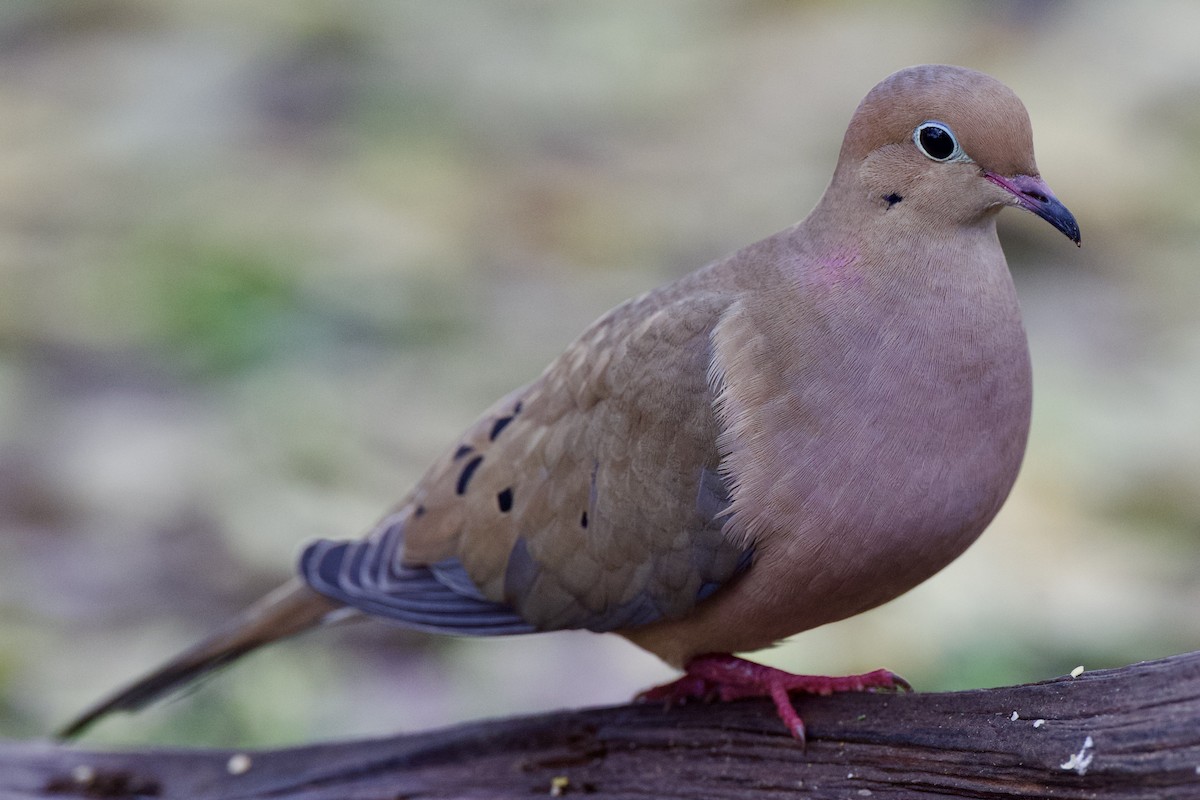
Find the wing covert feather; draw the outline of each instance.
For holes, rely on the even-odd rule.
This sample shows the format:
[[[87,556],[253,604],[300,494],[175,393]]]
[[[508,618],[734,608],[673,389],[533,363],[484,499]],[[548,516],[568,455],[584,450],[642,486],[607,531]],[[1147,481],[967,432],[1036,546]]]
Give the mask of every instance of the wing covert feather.
[[[499,400],[435,463],[398,508],[406,520],[387,553],[400,570],[425,567],[458,570],[478,591],[477,601],[508,607],[535,629],[582,628],[613,630],[681,616],[747,564],[745,549],[722,534],[723,512],[728,504],[727,488],[719,475],[718,426],[708,379],[711,335],[730,299],[696,285],[694,277],[624,303],[601,318],[530,384]]]

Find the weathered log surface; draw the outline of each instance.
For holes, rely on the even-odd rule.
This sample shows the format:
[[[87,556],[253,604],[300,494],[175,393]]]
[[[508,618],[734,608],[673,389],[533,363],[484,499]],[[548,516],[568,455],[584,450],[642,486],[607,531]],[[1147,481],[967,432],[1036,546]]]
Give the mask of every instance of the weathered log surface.
[[[99,752],[51,743],[0,742],[0,798],[274,798],[278,800],[400,800],[406,798],[513,798],[558,795],[604,798],[1118,798],[1200,798],[1200,654],[1196,653],[1024,686],[944,694],[850,695],[796,700],[810,730],[807,750],[788,737],[767,702],[750,701],[663,710],[653,706],[622,706],[475,723],[427,733],[254,752],[175,749]]]

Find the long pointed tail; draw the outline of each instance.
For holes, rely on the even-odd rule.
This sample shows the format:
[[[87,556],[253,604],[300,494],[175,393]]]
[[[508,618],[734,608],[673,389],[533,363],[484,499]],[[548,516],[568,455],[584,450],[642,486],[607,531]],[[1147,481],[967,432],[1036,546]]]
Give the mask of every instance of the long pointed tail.
[[[290,636],[319,624],[342,606],[313,591],[297,579],[287,583],[261,599],[213,635],[181,653],[160,667],[90,707],[56,734],[60,738],[74,737],[111,712],[136,710],[205,673],[267,643]]]

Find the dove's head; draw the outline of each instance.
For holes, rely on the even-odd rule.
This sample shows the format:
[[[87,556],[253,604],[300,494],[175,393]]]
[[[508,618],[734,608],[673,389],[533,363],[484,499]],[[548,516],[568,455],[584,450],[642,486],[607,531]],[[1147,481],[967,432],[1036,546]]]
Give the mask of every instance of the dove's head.
[[[883,210],[916,213],[932,224],[970,224],[987,219],[1003,206],[1017,206],[1038,215],[1078,244],[1081,236],[1075,219],[1041,179],[1034,158],[1031,124],[1022,102],[1007,86],[980,72],[955,66],[926,65],[900,70],[881,82],[862,101],[849,124],[839,160],[839,180],[857,182]]]

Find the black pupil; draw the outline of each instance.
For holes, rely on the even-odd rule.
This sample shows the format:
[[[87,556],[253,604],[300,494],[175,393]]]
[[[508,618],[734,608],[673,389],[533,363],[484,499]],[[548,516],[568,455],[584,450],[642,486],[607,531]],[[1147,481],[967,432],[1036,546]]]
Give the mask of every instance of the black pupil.
[[[943,128],[934,126],[927,126],[920,131],[919,137],[921,145],[929,156],[937,160],[945,160],[951,156],[955,147],[951,134]]]

